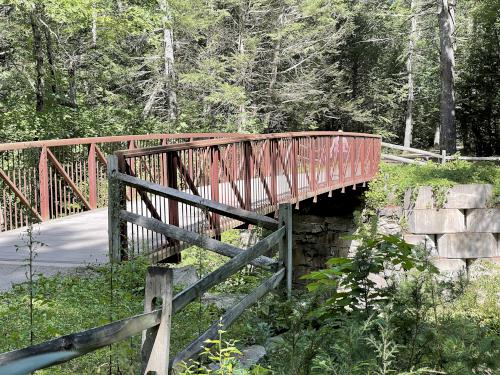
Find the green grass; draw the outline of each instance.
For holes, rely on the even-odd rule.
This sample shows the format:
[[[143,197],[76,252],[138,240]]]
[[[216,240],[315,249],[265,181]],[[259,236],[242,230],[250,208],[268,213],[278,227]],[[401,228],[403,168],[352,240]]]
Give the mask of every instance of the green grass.
[[[370,182],[369,189],[366,194],[368,208],[375,209],[383,207],[387,205],[399,205],[402,203],[405,191],[409,188],[421,186],[432,186],[435,193],[444,192],[450,187],[457,184],[468,184],[479,183],[492,184],[494,187],[494,196],[491,204],[500,204],[500,167],[490,163],[472,163],[465,161],[456,160],[443,165],[429,162],[424,165],[413,165],[409,164],[403,165],[388,164],[382,163],[379,173],[375,179]]]
[[[96,267],[81,273],[72,275],[58,275],[49,278],[41,277],[34,283],[35,298],[34,303],[34,343],[42,342],[52,338],[90,328],[135,315],[143,312],[144,282],[148,263],[142,258],[115,266],[113,274],[113,303],[110,292],[111,272],[109,266]],[[118,373],[118,367],[122,373],[136,373],[140,362],[140,334],[112,347],[99,350],[64,364],[40,371],[39,374],[81,374],[108,373],[110,357],[112,357],[113,373]],[[13,286],[11,291],[0,294],[0,352],[10,351],[30,345],[28,283]],[[172,352],[179,351],[220,316],[221,311],[210,305],[194,302],[173,318],[172,343]]]

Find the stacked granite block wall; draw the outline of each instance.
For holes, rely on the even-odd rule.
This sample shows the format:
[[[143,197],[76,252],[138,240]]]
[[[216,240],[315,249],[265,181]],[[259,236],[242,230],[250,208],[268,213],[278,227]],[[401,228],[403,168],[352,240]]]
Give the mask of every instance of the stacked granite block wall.
[[[415,191],[408,191],[406,195],[403,208],[407,223],[406,241],[414,244],[433,243],[435,250],[434,256],[436,264],[445,268],[454,267],[466,267],[466,259],[489,258],[495,261],[500,261],[500,208],[492,207],[493,189],[492,185],[476,184],[457,185],[449,189],[444,196],[437,198],[430,187],[422,187]]]

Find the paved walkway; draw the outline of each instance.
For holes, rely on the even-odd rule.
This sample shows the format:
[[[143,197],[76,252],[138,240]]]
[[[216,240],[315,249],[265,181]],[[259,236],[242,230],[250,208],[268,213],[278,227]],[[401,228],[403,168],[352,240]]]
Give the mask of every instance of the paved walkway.
[[[49,221],[34,226],[34,240],[42,244],[36,244],[35,272],[49,276],[61,272],[66,272],[90,264],[103,263],[107,262],[108,242],[107,226],[108,228],[107,209],[104,208]],[[9,289],[12,283],[17,283],[25,281],[27,268],[24,259],[28,258],[29,252],[27,247],[26,228],[21,228],[16,230],[0,233],[0,291]]]

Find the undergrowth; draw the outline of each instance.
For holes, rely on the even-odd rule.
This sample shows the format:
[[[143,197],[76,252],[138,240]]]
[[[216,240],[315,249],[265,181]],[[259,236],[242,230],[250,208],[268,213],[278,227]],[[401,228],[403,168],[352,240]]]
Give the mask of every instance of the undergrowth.
[[[52,338],[105,324],[111,321],[132,316],[144,312],[144,282],[148,263],[143,257],[114,266],[113,275],[114,288],[112,305],[109,287],[110,273],[110,266],[91,267],[76,274],[47,277],[40,276],[33,284],[34,298],[33,323],[34,343],[42,342]],[[104,348],[61,365],[38,371],[37,374],[79,374],[110,373],[110,363],[112,367],[112,373],[135,374],[140,363],[140,354],[141,336],[137,335],[130,339],[114,345],[110,348]],[[30,345],[30,333],[28,309],[29,283],[13,285],[12,290],[0,294],[0,353]],[[182,313],[173,317],[172,348],[174,352],[184,347],[201,332],[220,316],[221,311],[212,305],[193,302]]]

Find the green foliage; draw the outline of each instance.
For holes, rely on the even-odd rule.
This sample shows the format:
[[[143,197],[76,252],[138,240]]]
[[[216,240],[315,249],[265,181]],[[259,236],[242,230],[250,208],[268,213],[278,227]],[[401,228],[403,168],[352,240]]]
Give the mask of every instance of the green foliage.
[[[476,262],[473,266],[474,270],[480,270],[482,275],[473,280],[465,287],[461,296],[452,302],[450,311],[454,317],[459,317],[467,321],[472,321],[495,332],[500,333],[500,311],[499,307],[500,295],[500,266],[485,260]]]
[[[408,244],[398,237],[386,235],[379,235],[372,232],[369,236],[364,233],[351,237],[360,244],[353,258],[332,258],[327,261],[328,268],[310,273],[301,279],[312,281],[307,286],[309,291],[326,295],[326,300],[322,302],[320,306],[312,312],[313,316],[319,318],[329,318],[342,313],[346,310],[351,311],[361,311],[367,316],[374,312],[376,305],[385,305],[391,288],[379,286],[374,278],[375,275],[384,275],[384,282],[389,283],[391,277],[389,273],[397,268],[407,271],[415,267],[423,269],[424,265],[419,263],[419,261],[412,252],[413,246]]]
[[[181,375],[186,375],[197,374],[202,375],[206,374],[233,375],[265,375],[270,374],[270,371],[258,365],[250,369],[243,368],[239,365],[237,360],[242,354],[236,346],[236,340],[231,340],[227,341],[222,338],[227,332],[219,328],[218,333],[218,338],[205,341],[205,345],[201,357],[210,362],[210,367],[198,361],[191,361],[188,363],[181,363]]]
[[[59,336],[105,324],[109,322],[142,313],[144,308],[144,282],[148,262],[142,258],[115,266],[112,273],[113,281],[113,296],[110,292],[111,271],[109,266],[95,267],[74,274],[45,277],[40,275],[33,284],[34,305],[33,314],[34,343],[38,343]],[[139,335],[112,346],[93,352],[64,364],[39,371],[40,374],[112,374],[136,374],[140,366],[140,353],[141,337]],[[29,300],[29,284],[14,285],[12,291],[0,293],[0,353],[30,345]],[[172,348],[174,352],[185,346],[212,322],[220,316],[220,311],[215,307],[197,302],[192,302],[182,313],[173,317]],[[112,367],[110,371],[110,355]]]
[[[486,183],[494,185],[494,196],[491,205],[500,202],[500,168],[493,164],[487,163],[473,163],[460,160],[456,160],[445,164],[438,164],[430,162],[423,165],[406,165],[382,164],[378,176],[369,183],[369,190],[365,193],[368,209],[374,211],[387,205],[401,205],[406,190],[415,189],[421,186],[431,186],[438,203],[444,204],[445,194],[448,188],[456,184]]]
[[[500,268],[488,264],[482,267],[482,275],[469,284],[461,278],[454,280],[443,279],[416,247],[407,255],[410,247],[393,238],[384,238],[367,232],[363,239],[367,244],[360,246],[360,253],[366,253],[366,246],[373,245],[372,254],[377,254],[377,248],[400,255],[380,261],[382,270],[377,266],[372,270],[380,275],[394,272],[393,263],[399,263],[399,256],[412,257],[411,262],[419,267],[409,267],[403,274],[403,266],[390,283],[373,287],[370,311],[365,311],[366,304],[358,291],[366,291],[366,270],[377,261],[359,255],[352,260],[332,261],[326,270],[315,272],[309,278],[312,291],[309,295],[297,294],[297,300],[286,302],[274,301],[262,319],[270,323],[269,330],[281,333],[275,345],[271,347],[265,365],[273,370],[275,374],[340,374],[344,375],[387,374],[494,374],[500,369],[500,346],[498,302]],[[342,286],[345,294],[341,299],[335,296]],[[365,267],[353,266],[357,261],[366,263]],[[344,301],[348,301],[349,309],[342,306]],[[386,258],[379,253],[377,257]],[[351,283],[342,283],[343,279]]]

